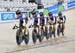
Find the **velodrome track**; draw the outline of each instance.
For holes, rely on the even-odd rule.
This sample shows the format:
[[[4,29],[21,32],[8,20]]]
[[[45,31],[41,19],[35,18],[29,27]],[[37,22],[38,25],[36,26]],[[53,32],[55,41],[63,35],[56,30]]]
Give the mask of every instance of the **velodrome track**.
[[[31,36],[30,39],[29,45],[25,45],[23,42],[22,44],[19,48],[16,44],[15,36],[16,38],[15,33],[16,35],[16,30],[12,30],[12,26],[13,27],[15,23],[17,23],[18,26],[18,22],[14,22],[6,23],[0,23],[0,53],[75,53],[75,9],[70,9],[70,10],[63,12],[67,17],[66,25],[65,32],[65,37],[64,38],[60,37],[56,40],[58,41],[56,41],[52,39],[53,40],[48,40],[48,41],[44,39],[45,40],[41,43],[38,42],[38,40],[35,46],[32,42]],[[31,28],[30,31],[31,33]]]

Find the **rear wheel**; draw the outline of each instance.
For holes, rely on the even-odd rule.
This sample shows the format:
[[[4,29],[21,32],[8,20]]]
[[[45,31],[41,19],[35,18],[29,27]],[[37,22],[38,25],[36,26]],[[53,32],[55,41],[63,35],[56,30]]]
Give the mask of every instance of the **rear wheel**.
[[[29,42],[29,35],[25,35],[25,39],[24,39],[26,46]]]
[[[25,40],[25,44],[28,44],[29,42],[29,31],[28,30],[26,31],[27,33],[26,32],[24,38],[25,36],[25,38],[24,42]]]

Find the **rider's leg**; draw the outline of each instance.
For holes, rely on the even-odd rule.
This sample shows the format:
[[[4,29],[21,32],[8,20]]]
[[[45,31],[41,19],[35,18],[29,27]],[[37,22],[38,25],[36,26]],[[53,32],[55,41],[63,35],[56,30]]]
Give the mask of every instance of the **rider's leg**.
[[[50,40],[52,37],[52,29],[50,25],[49,24],[49,28]]]
[[[54,30],[56,30],[56,24],[54,24],[53,27]]]
[[[45,30],[48,30],[48,28],[46,24],[45,26]]]
[[[54,33],[53,31],[54,35],[54,39],[56,36],[55,36],[56,24],[53,25],[53,29]]]
[[[65,24],[63,22],[62,27],[62,35],[64,35]]]
[[[65,24],[63,22],[62,27],[63,31],[65,28]]]

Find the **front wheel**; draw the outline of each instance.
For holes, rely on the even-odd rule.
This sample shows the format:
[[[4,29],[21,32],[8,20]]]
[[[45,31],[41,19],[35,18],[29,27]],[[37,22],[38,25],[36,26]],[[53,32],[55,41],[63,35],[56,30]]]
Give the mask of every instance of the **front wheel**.
[[[48,41],[49,37],[49,33],[47,33],[46,38]]]
[[[43,41],[44,38],[44,30],[41,30],[41,36],[40,36]]]
[[[37,35],[34,31],[32,34],[32,38],[34,45],[36,43],[37,39]]]
[[[21,37],[17,36],[16,35],[16,39],[17,45],[20,45],[22,43],[23,39]]]
[[[16,33],[16,41],[17,45],[20,45],[22,42],[23,41],[22,36],[20,29],[18,29]]]
[[[39,39],[39,42],[42,42],[42,39],[40,35],[38,39]]]

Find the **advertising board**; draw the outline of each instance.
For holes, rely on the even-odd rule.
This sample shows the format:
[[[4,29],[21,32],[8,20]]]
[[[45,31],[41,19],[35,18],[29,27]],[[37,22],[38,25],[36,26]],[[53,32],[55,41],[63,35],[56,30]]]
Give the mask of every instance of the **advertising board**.
[[[67,3],[68,8],[72,8],[75,7],[75,1],[70,1],[72,2]]]
[[[58,5],[60,4],[57,4],[55,5],[44,9],[44,13],[47,14],[48,12],[52,12],[54,14],[58,13],[60,11],[66,10],[64,9],[64,5],[62,4]]]
[[[1,13],[1,20],[3,21],[10,20],[14,20],[15,18],[15,14],[13,13]]]

